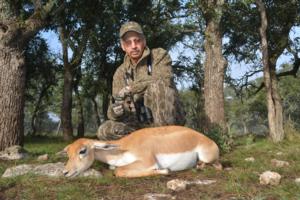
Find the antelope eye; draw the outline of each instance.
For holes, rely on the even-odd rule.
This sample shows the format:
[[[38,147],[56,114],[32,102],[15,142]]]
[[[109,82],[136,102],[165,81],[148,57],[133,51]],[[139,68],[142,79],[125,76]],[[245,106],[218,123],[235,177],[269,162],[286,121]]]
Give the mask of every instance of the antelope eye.
[[[87,150],[87,148],[84,148],[80,150],[79,154],[82,155],[86,154]]]

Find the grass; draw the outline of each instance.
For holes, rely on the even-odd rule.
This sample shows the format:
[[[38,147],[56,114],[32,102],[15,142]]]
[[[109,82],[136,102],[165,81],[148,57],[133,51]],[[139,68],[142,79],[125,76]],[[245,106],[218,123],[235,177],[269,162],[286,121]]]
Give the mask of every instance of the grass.
[[[51,200],[55,199],[64,200],[98,199],[109,200],[121,200],[142,199],[144,194],[151,193],[162,193],[174,195],[178,199],[202,199],[207,200],[211,199],[270,200],[296,200],[300,199],[300,185],[295,183],[295,178],[300,178],[300,139],[295,139],[292,141],[285,141],[279,144],[274,144],[267,140],[262,138],[258,138],[253,142],[249,142],[246,137],[235,140],[236,145],[232,151],[221,156],[221,161],[225,167],[231,167],[231,170],[216,171],[213,167],[208,167],[201,171],[195,169],[174,173],[168,176],[160,176],[130,179],[114,177],[111,171],[107,169],[105,165],[98,162],[91,166],[104,174],[104,178],[75,178],[71,179],[61,178],[51,178],[29,174],[13,178],[0,178],[0,199],[18,199],[22,200],[36,199]],[[27,138],[25,144],[25,148],[32,156],[24,160],[18,161],[0,161],[0,174],[3,174],[6,168],[24,163],[38,163],[66,161],[54,154],[62,149],[68,144],[61,142],[61,138]],[[176,192],[172,192],[166,188],[166,182],[175,178],[188,180],[207,179],[216,179],[217,183],[207,186],[189,186],[186,191]],[[261,186],[259,183],[259,174],[267,170],[276,171],[282,175],[282,180],[280,185],[276,186]],[[270,162],[272,158],[289,162],[290,166],[282,168],[273,167]],[[48,153],[50,158],[48,161],[37,161],[36,156]],[[255,162],[245,162],[246,157],[255,157]]]

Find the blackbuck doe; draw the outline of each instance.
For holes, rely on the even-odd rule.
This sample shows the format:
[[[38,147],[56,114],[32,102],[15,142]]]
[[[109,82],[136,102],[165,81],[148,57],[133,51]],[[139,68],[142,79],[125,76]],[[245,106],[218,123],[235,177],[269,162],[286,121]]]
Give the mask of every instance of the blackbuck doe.
[[[64,170],[65,177],[73,177],[88,169],[92,164],[96,160],[106,163],[115,168],[115,175],[119,177],[138,177],[163,174],[165,175],[172,171],[178,171],[188,169],[195,166],[204,167],[205,164],[211,164],[218,169],[222,169],[222,166],[219,162],[219,149],[215,142],[204,135],[196,131],[186,127],[180,126],[162,126],[164,127],[146,128],[135,131],[128,135],[118,140],[112,141],[102,141],[90,139],[79,139],[69,145],[63,150],[67,152],[69,159]]]

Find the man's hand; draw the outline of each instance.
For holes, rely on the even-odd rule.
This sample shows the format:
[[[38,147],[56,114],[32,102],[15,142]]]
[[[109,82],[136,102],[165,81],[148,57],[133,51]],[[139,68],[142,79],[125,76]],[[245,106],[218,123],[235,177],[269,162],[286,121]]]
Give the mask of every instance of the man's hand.
[[[126,102],[124,101],[127,95],[129,95],[131,91],[131,88],[128,86],[127,86],[123,88],[119,91],[118,96],[115,97],[113,102],[112,107],[113,114],[117,117],[119,117],[125,114],[125,110],[124,105]]]
[[[129,86],[127,86],[123,88],[119,91],[118,96],[119,97],[124,98],[127,94],[131,93],[131,87]]]
[[[120,102],[112,104],[112,109],[115,115],[118,117],[122,116],[124,113],[124,111],[123,102]]]

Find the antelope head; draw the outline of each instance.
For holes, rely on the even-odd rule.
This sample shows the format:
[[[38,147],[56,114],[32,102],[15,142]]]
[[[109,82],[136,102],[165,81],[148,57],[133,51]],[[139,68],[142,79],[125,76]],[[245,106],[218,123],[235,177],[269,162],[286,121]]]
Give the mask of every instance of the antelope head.
[[[77,140],[71,144],[67,146],[64,150],[67,154],[69,159],[68,160],[63,171],[63,174],[67,177],[74,177],[78,175],[88,169],[93,163],[95,159],[95,150],[111,150],[117,148],[117,146],[112,144],[108,144],[108,143],[96,140],[86,139],[81,138]]]

